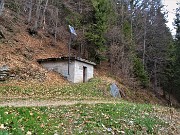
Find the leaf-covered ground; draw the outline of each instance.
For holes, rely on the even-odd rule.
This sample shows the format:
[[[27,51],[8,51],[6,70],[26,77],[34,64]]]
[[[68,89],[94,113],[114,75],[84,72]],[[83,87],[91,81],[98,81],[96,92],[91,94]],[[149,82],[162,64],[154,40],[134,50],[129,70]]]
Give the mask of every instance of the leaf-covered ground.
[[[110,82],[104,81],[101,79],[96,78],[86,83],[80,84],[69,84],[65,86],[57,85],[42,85],[38,84],[16,85],[5,83],[0,84],[0,135],[39,135],[43,134],[47,135],[76,134],[96,134],[100,135],[107,134],[135,134],[139,135],[150,134],[164,135],[171,134],[175,135],[180,134],[180,114],[176,109],[166,107],[154,106],[147,104],[138,104],[126,102],[122,100],[112,98],[109,93],[109,86]],[[143,101],[145,101],[144,95],[142,97]],[[125,94],[129,94],[126,91]]]
[[[39,100],[43,99],[46,100],[52,99],[67,100],[112,100],[112,98],[110,94],[110,86],[113,82],[117,82],[116,83],[120,89],[124,94],[122,98],[131,102],[146,103],[155,104],[159,104],[163,105],[166,104],[166,101],[157,98],[151,91],[147,91],[131,89],[130,87],[127,87],[119,82],[115,81],[115,79],[108,77],[101,76],[93,79],[88,82],[84,83],[76,84],[68,84],[64,85],[60,83],[51,84],[45,83],[23,82],[6,82],[0,83],[0,102],[8,100],[19,100],[17,99],[24,100],[30,99]]]
[[[3,97],[10,98],[25,98],[23,97],[32,98],[63,98],[63,97],[68,99],[71,98],[73,99],[74,98],[82,99],[87,98],[102,98],[111,97],[109,94],[109,88],[108,90],[109,84],[108,84],[103,83],[100,79],[96,78],[98,79],[94,79],[86,83],[76,84],[70,84],[65,86],[57,85],[52,85],[36,84],[32,84],[22,85],[24,86],[19,85],[19,86],[15,84],[11,85],[7,83],[2,83],[4,84],[0,85],[0,98],[5,98]]]
[[[180,133],[180,125],[178,125],[179,117],[179,112],[171,108],[167,108],[155,106],[144,104],[136,104],[124,102],[122,101],[121,103],[107,104],[79,104],[66,106],[52,107],[23,107],[19,108],[11,107],[0,107],[0,135],[12,134],[15,135],[30,135],[35,134],[39,135],[44,134],[52,135],[69,134],[95,134],[99,135],[106,134],[128,134],[126,135],[140,134],[144,135],[145,134],[173,134],[175,135]]]

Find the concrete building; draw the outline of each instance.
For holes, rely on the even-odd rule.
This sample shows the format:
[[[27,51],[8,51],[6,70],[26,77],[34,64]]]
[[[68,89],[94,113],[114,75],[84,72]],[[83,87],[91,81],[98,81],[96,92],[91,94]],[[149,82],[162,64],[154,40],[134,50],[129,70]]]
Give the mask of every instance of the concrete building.
[[[39,59],[38,62],[39,63],[45,68],[46,68],[51,71],[55,71],[61,74],[65,77],[71,82],[76,83],[85,82],[92,78],[93,78],[94,71],[94,67],[96,64],[87,60],[77,57],[70,57],[70,64],[69,61],[68,63],[69,59],[68,57],[62,57],[58,58],[53,58],[43,59]]]

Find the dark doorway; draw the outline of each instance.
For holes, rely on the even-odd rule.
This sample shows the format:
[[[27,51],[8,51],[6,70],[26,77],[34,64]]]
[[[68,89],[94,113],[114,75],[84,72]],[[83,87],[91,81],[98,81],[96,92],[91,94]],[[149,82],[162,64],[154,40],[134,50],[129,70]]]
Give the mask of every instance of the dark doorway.
[[[87,80],[87,67],[84,67],[83,65],[83,82],[86,82]]]

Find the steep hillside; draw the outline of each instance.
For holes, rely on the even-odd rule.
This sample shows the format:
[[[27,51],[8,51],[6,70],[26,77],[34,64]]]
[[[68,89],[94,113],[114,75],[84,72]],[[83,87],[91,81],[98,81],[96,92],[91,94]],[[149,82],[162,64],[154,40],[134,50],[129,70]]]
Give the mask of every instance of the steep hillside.
[[[34,21],[36,21],[35,13],[33,14],[31,23],[27,23],[27,17],[25,13],[19,12],[17,13],[16,7],[13,7],[11,1],[7,4],[2,16],[0,16],[0,29],[1,33],[0,40],[0,67],[4,65],[9,65],[12,77],[5,82],[1,82],[2,89],[6,89],[10,91],[13,86],[17,86],[21,88],[20,92],[22,97],[28,95],[24,95],[23,90],[25,90],[27,85],[31,88],[35,85],[43,85],[47,90],[49,86],[57,85],[57,87],[69,84],[63,77],[58,74],[54,72],[50,72],[43,68],[37,63],[37,59],[48,58],[53,57],[68,56],[68,47],[69,33],[67,27],[67,21],[71,22],[74,18],[72,20],[73,15],[70,12],[74,11],[75,16],[77,17],[74,7],[77,7],[70,2],[63,1],[61,15],[59,15],[63,17],[67,14],[63,14],[63,11],[68,13],[71,20],[64,20],[58,28],[60,33],[57,38],[55,43],[55,36],[53,32],[50,32],[51,30],[45,28],[41,27],[34,33],[33,29]],[[105,61],[96,67],[95,72],[95,77],[99,78],[103,81],[97,89],[104,89],[103,85],[107,86],[105,85],[115,82],[124,92],[126,96],[122,98],[130,101],[139,102],[143,102],[157,104],[167,104],[167,101],[159,97],[159,99],[150,91],[148,91],[139,86],[137,80],[133,78],[130,78],[134,81],[126,80],[125,77],[118,74],[118,76],[111,75],[110,62]],[[79,52],[76,46],[76,42],[84,42],[84,39],[81,39],[82,31],[78,31],[80,35],[73,45],[73,49],[71,51],[71,55],[78,55]],[[87,12],[91,12],[91,7],[85,6],[84,2],[81,7]],[[12,95],[19,96],[13,92],[9,92],[13,94],[7,96],[11,97]],[[39,90],[34,92],[36,96],[36,92],[39,93]],[[76,20],[76,25],[78,24],[78,20]],[[87,53],[83,56],[86,57]],[[89,19],[87,15],[87,19]]]
[[[5,38],[1,37],[0,42],[0,66],[4,65],[8,65],[10,67],[11,71],[15,76],[11,79],[14,80],[19,80],[26,81],[24,80],[44,81],[47,79],[51,80],[54,79],[61,79],[59,80],[63,79],[54,74],[56,73],[49,73],[39,65],[36,61],[40,58],[58,57],[63,56],[67,56],[67,43],[66,39],[65,41],[57,42],[54,46],[52,36],[44,31],[43,30],[38,32],[38,35],[30,35],[28,31],[29,26],[25,24],[25,19],[24,17],[19,15],[17,18],[16,14],[12,11],[8,9],[7,8],[4,12],[4,15],[0,17],[0,22],[1,32],[3,33],[4,37]]]

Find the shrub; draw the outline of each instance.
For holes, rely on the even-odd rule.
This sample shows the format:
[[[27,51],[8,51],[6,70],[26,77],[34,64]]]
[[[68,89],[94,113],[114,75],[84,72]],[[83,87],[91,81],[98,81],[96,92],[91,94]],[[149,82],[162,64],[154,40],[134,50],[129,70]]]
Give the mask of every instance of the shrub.
[[[143,87],[147,87],[148,86],[148,82],[149,78],[147,73],[143,66],[143,65],[140,58],[134,57],[133,62],[134,65],[133,66],[134,75],[137,77],[140,82],[140,83]]]

